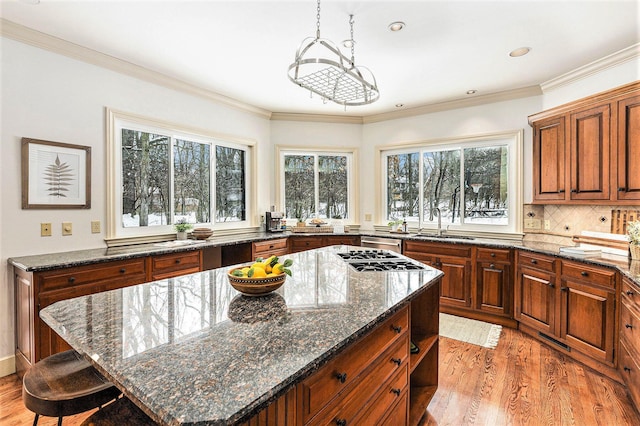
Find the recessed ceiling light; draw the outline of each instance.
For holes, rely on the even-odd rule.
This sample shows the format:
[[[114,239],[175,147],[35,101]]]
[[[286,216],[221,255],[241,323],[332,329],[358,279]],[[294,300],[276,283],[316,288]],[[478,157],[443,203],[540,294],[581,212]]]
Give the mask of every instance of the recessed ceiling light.
[[[530,52],[531,48],[527,47],[522,47],[514,50],[509,53],[509,56],[514,57],[518,57],[523,56]]]
[[[396,104],[395,105],[396,108],[400,108],[404,106],[404,104],[400,103]]]
[[[405,23],[400,21],[395,21],[395,22],[390,23],[388,27],[390,31],[395,32],[402,30],[405,26]]]
[[[469,90],[465,93],[468,95],[471,95],[477,93],[477,90],[473,89]]]

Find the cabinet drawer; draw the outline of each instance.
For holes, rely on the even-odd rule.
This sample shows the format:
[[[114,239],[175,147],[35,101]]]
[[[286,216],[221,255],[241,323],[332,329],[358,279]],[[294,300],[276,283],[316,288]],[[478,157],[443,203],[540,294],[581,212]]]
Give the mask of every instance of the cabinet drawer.
[[[113,280],[117,280],[123,282],[131,282],[140,283],[146,281],[146,271],[144,258],[139,258],[125,261],[111,262],[64,269],[45,272],[37,275],[40,287],[39,292],[45,292],[89,284],[107,282]]]
[[[287,241],[286,237],[281,239],[276,239],[264,241],[256,242],[253,243],[254,254],[259,257],[261,253],[269,252],[274,250],[287,249]]]
[[[401,399],[406,390],[408,382],[407,366],[387,383],[383,386],[374,402],[361,419],[355,424],[364,424],[377,425],[396,402]]]
[[[467,258],[471,257],[472,246],[453,244],[448,244],[428,243],[416,241],[405,241],[405,245],[404,249],[405,251],[421,253],[429,253],[438,255],[458,257]]]
[[[520,252],[518,258],[518,266],[527,266],[527,267],[555,273],[556,272],[555,259],[541,255],[537,255],[529,253]]]
[[[388,348],[398,340],[404,338],[404,350],[407,350],[406,338],[408,327],[408,309],[405,308],[378,326],[374,331],[367,335],[336,357],[314,374],[300,384],[300,393],[303,403],[302,411],[303,421],[306,422],[317,413],[339,393],[348,387],[360,373]]]
[[[640,355],[640,311],[637,310],[629,305],[623,297],[621,305],[620,318],[620,337],[626,340],[631,350]]]
[[[360,246],[360,238],[356,236],[326,236],[326,245],[349,245]]]
[[[392,410],[384,421],[383,420],[382,426],[395,426],[400,425],[407,424],[408,420],[408,393],[404,392],[396,405]]]
[[[615,286],[615,271],[591,267],[584,264],[567,261],[562,261],[562,275],[566,277],[575,278],[581,280],[587,281],[590,283],[612,288]]]
[[[398,381],[397,375],[401,373],[406,386],[408,363],[408,339],[406,335],[399,340],[381,356],[372,363],[371,367],[358,377],[354,386],[349,388],[348,392],[335,399],[324,408],[307,424],[314,425],[334,424],[339,420],[344,420],[349,424],[357,424],[361,423],[353,420],[358,416],[362,416],[365,410],[370,410],[371,404],[383,387],[382,384],[391,381]],[[365,424],[376,424],[375,420]],[[388,385],[383,386],[389,392]],[[390,408],[387,404],[384,409]]]
[[[637,285],[632,284],[628,279],[624,278],[622,282],[622,294],[633,304],[640,309],[640,290]]]
[[[198,251],[185,252],[154,256],[151,259],[152,266],[151,269],[151,280],[167,278],[200,271],[201,267],[201,251],[197,250]]]
[[[479,260],[486,260],[492,262],[508,262],[510,259],[510,250],[495,249],[485,248],[478,248],[477,251],[476,258]]]
[[[291,243],[292,251],[297,251],[308,250],[323,247],[322,237],[295,237],[291,239]]]
[[[621,340],[620,344],[619,365],[619,369],[623,379],[627,385],[630,395],[631,393],[632,398],[637,405],[640,405],[640,367],[637,359],[632,358],[635,356],[631,350],[625,346],[625,342]]]

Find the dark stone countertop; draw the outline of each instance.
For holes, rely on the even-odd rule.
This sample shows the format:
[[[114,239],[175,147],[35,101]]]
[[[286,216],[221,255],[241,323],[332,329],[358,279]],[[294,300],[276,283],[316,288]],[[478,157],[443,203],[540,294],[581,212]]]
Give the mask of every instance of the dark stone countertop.
[[[419,271],[357,272],[337,256],[337,252],[349,250],[347,246],[334,246],[285,256],[294,260],[291,277],[271,296],[259,299],[242,296],[229,285],[226,273],[231,268],[223,268],[57,302],[41,311],[42,319],[75,349],[89,357],[94,365],[154,419],[164,424],[230,424],[247,419],[316,370],[340,350],[366,333],[437,281],[443,272],[429,267]]]

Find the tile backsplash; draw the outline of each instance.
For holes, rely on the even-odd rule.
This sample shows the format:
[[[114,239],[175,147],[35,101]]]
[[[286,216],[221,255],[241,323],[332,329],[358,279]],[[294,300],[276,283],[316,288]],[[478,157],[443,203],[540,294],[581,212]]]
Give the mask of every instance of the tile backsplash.
[[[531,240],[562,244],[572,244],[571,237],[579,234],[584,230],[609,233],[611,229],[612,210],[624,209],[631,210],[640,210],[640,206],[616,206],[594,205],[536,205],[528,204],[524,206],[524,225],[525,240]],[[528,222],[527,219],[534,219]],[[547,221],[547,227],[544,226]]]

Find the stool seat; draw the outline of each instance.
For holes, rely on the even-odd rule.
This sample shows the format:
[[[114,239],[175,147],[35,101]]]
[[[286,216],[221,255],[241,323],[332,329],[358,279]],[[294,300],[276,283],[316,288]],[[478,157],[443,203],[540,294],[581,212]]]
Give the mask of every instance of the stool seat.
[[[105,406],[100,410],[94,413],[83,422],[80,426],[120,426],[124,425],[137,426],[153,426],[158,425],[131,401],[127,397],[123,397]]]
[[[117,397],[122,392],[109,382],[87,361],[74,350],[68,350],[48,357],[36,363],[28,369],[23,378],[22,397],[25,407],[37,414],[33,424],[37,424],[39,415],[58,417],[61,425],[62,417],[80,413],[101,406]]]

